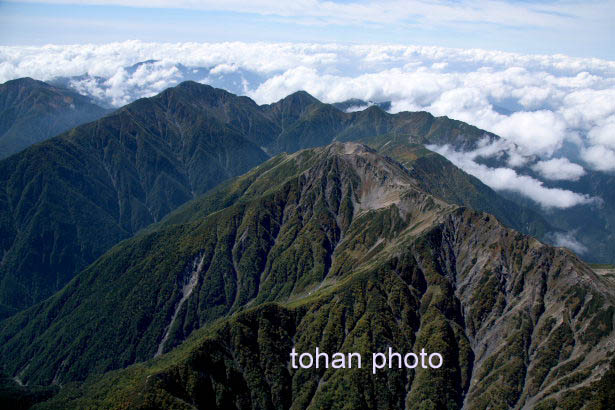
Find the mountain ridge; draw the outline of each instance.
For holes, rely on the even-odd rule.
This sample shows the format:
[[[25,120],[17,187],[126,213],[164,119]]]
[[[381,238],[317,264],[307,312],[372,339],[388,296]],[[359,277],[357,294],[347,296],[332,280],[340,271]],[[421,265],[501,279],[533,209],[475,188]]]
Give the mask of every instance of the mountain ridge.
[[[230,184],[242,194],[233,204],[187,222],[160,226],[116,246],[51,299],[0,323],[0,352],[10,372],[31,383],[66,382],[156,357],[155,361],[90,380],[79,394],[70,387],[49,402],[65,408],[95,406],[147,408],[281,408],[404,407],[420,402],[439,408],[537,407],[550,401],[582,400],[590,383],[597,383],[609,366],[608,353],[614,339],[615,293],[609,284],[567,249],[554,248],[505,227],[491,215],[447,203],[423,191],[409,169],[361,144],[336,143],[274,158]],[[367,369],[337,371],[287,368],[290,347],[307,352],[318,346],[329,351],[380,352],[389,345],[402,353],[421,347],[442,353],[448,366],[438,370],[390,370],[378,376]],[[157,357],[177,345],[178,351]],[[118,375],[128,380],[113,382]]]
[[[474,135],[462,142],[478,141],[485,132],[447,119],[435,119],[426,113],[390,115],[372,106],[367,112],[346,114],[304,93],[296,93],[271,105],[259,106],[247,97],[238,97],[223,90],[192,82],[185,82],[154,97],[138,100],[97,121],[80,126],[0,162],[0,204],[0,228],[4,257],[0,269],[0,318],[47,297],[60,288],[75,274],[115,244],[154,222],[159,221],[172,210],[227,179],[245,172],[278,152],[327,144],[336,139],[366,138],[373,145],[396,138],[398,147],[409,145],[403,141],[410,134],[418,141],[439,141],[451,132],[455,135]],[[473,179],[468,186],[479,187],[472,205],[493,204],[497,195]],[[548,225],[535,215],[528,215],[529,226],[538,225],[536,232],[549,230]],[[498,205],[490,209],[501,216],[511,212],[523,215],[525,211],[516,211],[508,204],[508,208]],[[372,128],[373,116],[385,122]],[[517,224],[516,219],[508,215],[507,222]],[[459,183],[468,177],[458,174]],[[397,117],[401,123],[390,125]],[[379,136],[373,132],[387,132]]]

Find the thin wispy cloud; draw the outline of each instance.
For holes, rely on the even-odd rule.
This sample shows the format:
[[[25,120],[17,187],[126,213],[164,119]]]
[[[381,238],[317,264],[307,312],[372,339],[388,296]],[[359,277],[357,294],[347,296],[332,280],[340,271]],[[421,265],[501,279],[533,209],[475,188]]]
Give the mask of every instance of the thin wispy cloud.
[[[0,3],[0,43],[21,45],[54,43],[68,44],[78,39],[82,42],[108,42],[135,39],[160,42],[171,41],[274,41],[343,42],[349,44],[377,43],[438,45],[449,47],[475,47],[486,49],[539,53],[562,53],[581,56],[615,58],[615,52],[610,45],[615,32],[611,21],[615,11],[615,0],[560,0],[536,2],[505,0],[441,0],[435,1],[413,0],[343,0],[339,1],[307,0],[284,2],[269,0],[242,1],[184,0],[173,1],[161,0],[14,0]]]
[[[558,233],[554,233],[548,236],[548,239],[556,246],[565,247],[571,250],[580,255],[587,254],[588,248],[578,241],[575,236],[576,236],[577,232],[570,232],[564,233],[560,232]]]
[[[283,2],[272,0],[254,0],[250,1],[238,0],[217,1],[211,0],[180,0],[174,1],[160,0],[27,0],[24,2],[58,4],[120,6],[138,8],[166,8],[258,14],[268,16],[278,16],[319,21],[325,24],[402,23],[407,22],[429,24],[455,23],[490,24],[525,27],[529,26],[546,27],[553,27],[571,23],[576,19],[594,18],[600,20],[601,14],[606,10],[613,10],[609,2],[586,2],[576,1],[535,3],[512,1],[490,1],[482,0],[448,1],[387,0],[383,1],[344,1],[298,0],[290,2]]]
[[[485,184],[498,191],[507,191],[517,193],[529,198],[546,209],[554,208],[563,209],[579,205],[600,204],[600,199],[564,189],[547,187],[542,181],[527,175],[523,175],[511,168],[500,167],[494,168],[476,162],[477,152],[458,152],[448,145],[442,146],[428,145],[427,148],[439,153],[468,173],[480,179]]]

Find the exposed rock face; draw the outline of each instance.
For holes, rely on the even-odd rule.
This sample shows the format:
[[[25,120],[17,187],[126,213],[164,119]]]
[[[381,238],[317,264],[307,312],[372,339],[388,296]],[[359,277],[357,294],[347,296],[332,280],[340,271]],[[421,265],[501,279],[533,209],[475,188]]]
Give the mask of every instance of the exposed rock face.
[[[505,407],[534,407],[547,396],[561,397],[572,387],[585,386],[601,377],[608,367],[607,352],[613,351],[613,289],[600,277],[567,250],[544,245],[534,239],[504,228],[493,217],[468,211],[453,213],[447,223],[438,228],[440,247],[439,264],[453,281],[453,286],[464,317],[464,334],[468,336],[474,357],[472,381],[465,400],[467,408]]]
[[[535,408],[555,401],[594,400],[589,387],[606,373],[615,340],[613,329],[615,296],[606,281],[565,249],[553,248],[501,225],[493,216],[448,203],[422,190],[412,171],[360,144],[337,144],[278,157],[172,214],[170,221],[115,247],[54,297],[2,323],[0,331],[0,354],[9,372],[33,383],[66,382],[149,359],[189,339],[174,351],[151,362],[89,382],[79,393],[64,389],[54,400],[60,407],[119,406],[150,408],[394,408]],[[424,350],[443,354],[445,365],[438,369],[392,369],[374,374],[368,364],[359,369],[292,369],[288,366],[290,349],[313,352],[316,346],[327,352],[361,352],[366,359],[391,347],[399,353]]]

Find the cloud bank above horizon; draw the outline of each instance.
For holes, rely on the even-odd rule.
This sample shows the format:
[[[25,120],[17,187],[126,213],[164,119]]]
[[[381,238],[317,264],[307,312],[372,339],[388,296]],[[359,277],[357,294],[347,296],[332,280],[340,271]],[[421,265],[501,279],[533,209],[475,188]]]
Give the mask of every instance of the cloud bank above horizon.
[[[354,98],[370,101],[391,101],[391,112],[425,110],[437,116],[446,115],[500,135],[504,139],[496,144],[484,145],[472,153],[455,153],[448,147],[431,147],[496,190],[511,190],[527,196],[547,208],[562,208],[595,202],[595,198],[548,186],[534,177],[520,174],[515,169],[527,165],[547,181],[577,180],[585,174],[585,168],[608,172],[615,171],[615,61],[559,55],[529,55],[485,50],[416,46],[317,44],[293,43],[148,43],[137,40],[99,45],[53,45],[37,47],[0,47],[0,81],[27,76],[43,80],[89,74],[85,77],[69,80],[74,88],[118,107],[140,97],[151,96],[188,78],[226,88],[233,92],[249,96],[260,104],[274,102],[295,91],[304,90],[325,102],[332,103]],[[505,154],[508,162],[506,168],[490,168],[477,162],[478,158],[501,157]],[[156,61],[130,68],[134,64],[148,60]]]

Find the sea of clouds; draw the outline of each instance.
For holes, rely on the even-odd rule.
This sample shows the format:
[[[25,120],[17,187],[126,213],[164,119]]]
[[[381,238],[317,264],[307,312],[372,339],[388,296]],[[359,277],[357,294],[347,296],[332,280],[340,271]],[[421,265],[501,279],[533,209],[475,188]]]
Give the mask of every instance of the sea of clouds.
[[[109,105],[118,107],[141,97],[151,96],[186,79],[209,83],[252,98],[260,104],[274,102],[297,90],[305,90],[325,102],[338,102],[353,98],[369,101],[391,101],[391,112],[423,110],[461,120],[500,135],[504,140],[483,143],[472,152],[458,152],[447,146],[430,147],[496,190],[508,190],[524,195],[546,208],[563,208],[599,202],[598,198],[551,186],[556,181],[578,181],[588,170],[608,172],[615,171],[615,62],[591,58],[575,58],[562,55],[526,55],[496,51],[418,46],[273,43],[153,43],[127,41],[100,45],[52,45],[37,47],[0,47],[0,82],[26,76],[42,80],[62,78],[77,90]],[[490,167],[481,163],[480,158],[506,157],[506,166]],[[534,176],[523,174],[520,169],[533,169]],[[147,60],[155,60],[146,64],[134,65]]]

